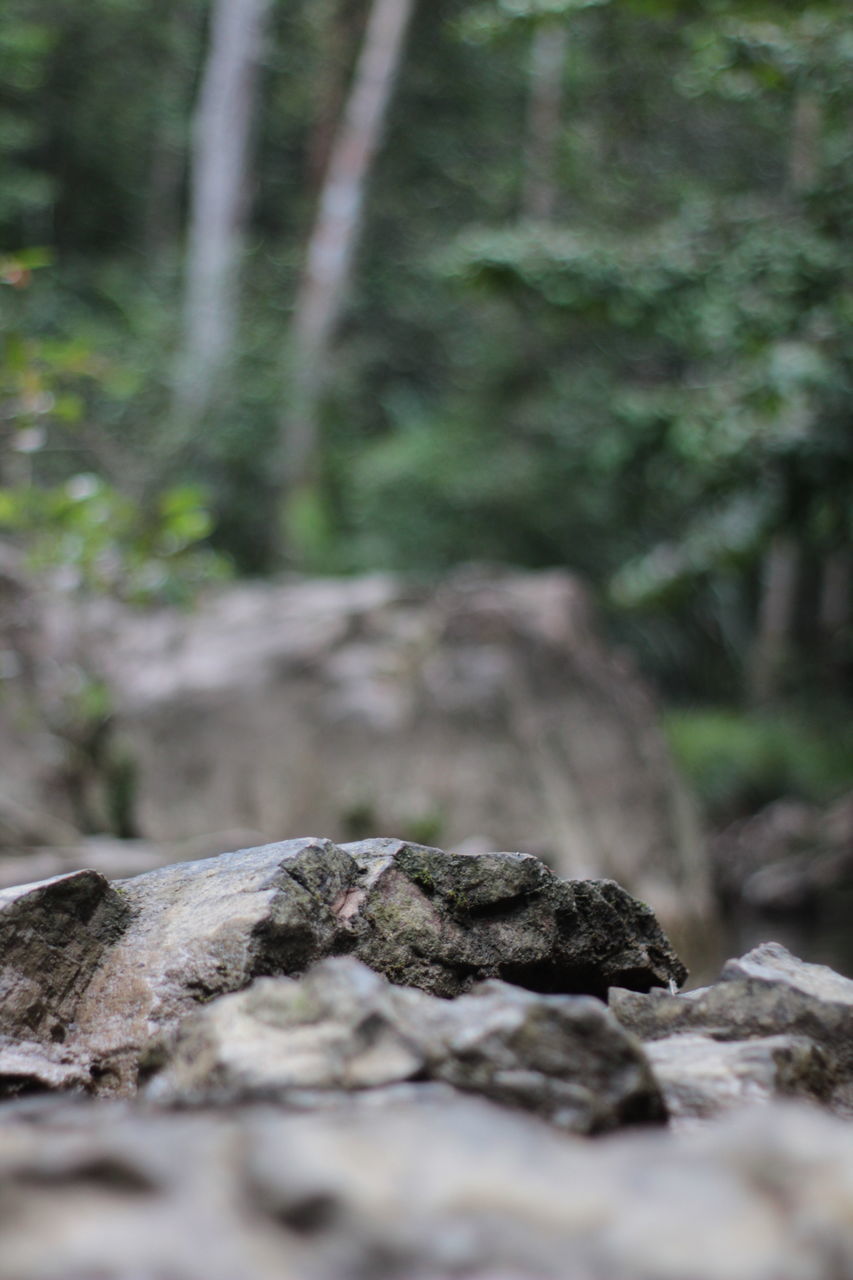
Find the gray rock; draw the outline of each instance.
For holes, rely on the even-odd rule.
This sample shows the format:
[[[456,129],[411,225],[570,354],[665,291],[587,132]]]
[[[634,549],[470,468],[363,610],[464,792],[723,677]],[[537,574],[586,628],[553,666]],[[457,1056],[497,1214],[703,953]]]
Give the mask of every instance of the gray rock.
[[[97,968],[128,922],[129,914],[125,900],[98,872],[83,871],[0,892],[0,1031],[17,1037],[58,1043],[64,1041]]]
[[[394,981],[446,996],[463,994],[484,978],[502,978],[543,992],[603,994],[613,982],[643,990],[686,976],[650,910],[610,882],[563,882],[534,858],[518,854],[452,855],[387,839],[343,847],[309,837],[157,870],[111,885],[94,872],[83,872],[0,894],[0,937],[3,943],[1,1031],[39,1042],[66,1040],[92,1066],[94,1085],[101,1093],[133,1091],[139,1055],[154,1033],[168,1029],[197,1004],[240,989],[260,975],[300,974],[325,955],[352,952]]]
[[[709,1119],[744,1105],[768,1102],[775,1097],[801,1097],[823,1103],[830,1099],[837,1080],[823,1050],[812,1041],[801,1037],[781,1035],[738,1041],[721,1042],[705,1035],[681,1034],[647,1043],[646,1052],[673,1122],[677,1124]]]
[[[24,1041],[14,1042],[0,1036],[0,1100],[51,1090],[64,1091],[82,1091],[90,1084],[90,1077],[86,1064],[61,1046],[47,1045]]]
[[[741,902],[761,913],[796,914],[817,906],[838,889],[853,884],[853,793],[847,793],[825,808],[790,799],[777,800],[751,816],[732,823],[709,841],[709,851],[718,893],[729,903]]]
[[[483,983],[471,994],[448,1002],[409,988],[395,987],[351,957],[324,961],[301,980],[262,978],[244,992],[221,998],[185,1019],[171,1043],[154,1049],[147,1068],[159,1069],[146,1088],[146,1097],[160,1103],[230,1103],[261,1099],[300,1102],[308,1091],[370,1089],[412,1080],[441,1082],[540,1114],[575,1133],[600,1132],[627,1123],[663,1121],[665,1114],[660,1095],[640,1046],[624,1032],[603,1004],[589,996],[537,996],[500,982]]]
[[[88,1280],[92,1277],[165,1277],[175,1280],[434,1280],[475,1276],[577,1280],[838,1280],[853,1273],[853,1128],[814,1110],[773,1104],[694,1132],[617,1135],[595,1142],[566,1135],[528,1116],[473,1098],[393,1100],[378,1108],[356,1097],[348,1104],[312,1114],[291,1114],[269,1107],[162,1115],[125,1104],[82,1104],[30,1114],[13,1113],[0,1128],[0,1280]]]
[[[793,1037],[800,1046],[788,1062],[793,1064],[794,1077],[788,1068],[777,1078],[770,1059],[765,1059],[769,1083],[775,1078],[782,1092],[800,1091],[813,1096],[830,1095],[832,1106],[845,1113],[853,1103],[853,983],[825,966],[809,964],[791,955],[785,948],[773,942],[762,944],[738,960],[728,961],[715,985],[679,995],[657,992],[644,995],[625,991],[611,991],[609,1004],[620,1023],[644,1041],[658,1041],[685,1034],[706,1036],[716,1041],[759,1041],[769,1037]],[[803,1042],[820,1051],[819,1059],[812,1053],[802,1057]]]
[[[563,881],[533,856],[511,853],[448,856],[440,851],[389,839],[342,846],[358,863],[365,879],[347,904],[358,937],[357,955],[393,980],[447,996],[460,994],[485,977],[497,977],[540,992],[595,994],[603,999],[610,984],[641,990],[685,981],[687,974],[662,933],[653,912],[611,881]]]
[[[610,876],[653,907],[667,926],[708,925],[715,912],[695,807],[673,767],[654,700],[626,658],[603,643],[588,590],[568,572],[461,571],[432,587],[387,575],[232,584],[204,594],[193,610],[134,607],[34,589],[22,567],[0,582],[0,654],[9,665],[0,708],[1,791],[27,810],[8,817],[0,794],[0,844],[73,845],[81,830],[111,831],[117,787],[121,790],[125,827],[155,845],[171,845],[241,824],[259,833],[252,843],[278,839],[282,833],[322,831],[339,842],[382,831],[456,850],[525,849],[540,855],[565,877]],[[86,751],[93,724],[79,713],[87,687],[101,688],[109,717],[98,723],[98,752]]]

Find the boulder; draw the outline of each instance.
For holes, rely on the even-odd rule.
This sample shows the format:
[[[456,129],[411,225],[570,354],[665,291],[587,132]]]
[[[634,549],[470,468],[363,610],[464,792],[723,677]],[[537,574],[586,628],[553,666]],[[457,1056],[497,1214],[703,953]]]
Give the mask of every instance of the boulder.
[[[795,915],[820,908],[838,890],[853,889],[853,793],[847,793],[824,808],[793,799],[777,800],[749,817],[731,823],[708,843],[716,887],[723,901],[769,915]]]
[[[690,1133],[617,1134],[593,1141],[568,1135],[523,1112],[504,1109],[477,1097],[397,1094],[378,1105],[365,1093],[324,1110],[296,1113],[269,1106],[170,1114],[127,1104],[9,1104],[0,1131],[0,1280],[87,1280],[91,1277],[167,1277],[171,1280],[409,1280],[566,1280],[835,1280],[853,1273],[853,1127],[815,1110],[773,1103]]]
[[[776,1097],[798,1097],[824,1103],[831,1099],[837,1076],[822,1049],[809,1038],[787,1035],[761,1036],[742,1041],[720,1041],[709,1035],[681,1034],[646,1043],[646,1055],[665,1099],[669,1115],[676,1125],[704,1121],[748,1104],[767,1102]]]
[[[27,844],[73,844],[68,817],[82,830],[134,836],[168,847],[239,827],[258,832],[257,843],[318,829],[337,841],[355,840],[379,831],[455,850],[526,849],[545,859],[564,877],[612,877],[650,905],[681,938],[714,916],[704,851],[691,802],[674,771],[651,695],[625,657],[602,643],[588,594],[576,578],[561,571],[533,574],[468,571],[432,587],[388,576],[231,585],[202,598],[193,610],[129,608],[113,602],[39,596],[25,662],[10,665],[6,699],[0,703],[0,745],[21,735],[5,711],[26,701],[34,728],[18,761],[35,771],[20,793],[45,822],[23,822]],[[0,640],[12,655],[23,645],[20,628]],[[5,843],[21,846],[23,814]]]
[[[109,949],[115,944],[130,921],[126,901],[98,872],[82,871],[61,877],[0,892],[0,1032],[55,1044],[65,1042],[79,1007]]]
[[[708,1115],[759,1095],[798,1093],[823,1099],[841,1114],[853,1114],[853,982],[824,966],[805,963],[771,941],[726,964],[716,984],[680,995],[612,991],[608,1003],[621,1024],[646,1042],[669,1107],[680,1116]]]
[[[0,1030],[31,1042],[59,1043],[89,1066],[92,1088],[102,1093],[134,1091],[139,1058],[154,1033],[168,1030],[197,1005],[245,987],[258,975],[299,975],[324,956],[350,952],[393,981],[446,997],[464,994],[484,979],[497,978],[545,993],[604,995],[613,983],[639,990],[683,981],[687,975],[649,909],[609,881],[564,882],[534,857],[515,853],[456,855],[392,840],[367,841],[345,847],[309,837],[164,868],[112,884],[91,870],[0,893],[0,991],[4,992]]]
[[[263,978],[245,991],[221,998],[184,1019],[171,1043],[153,1050],[149,1063],[157,1069],[145,1091],[147,1099],[170,1104],[230,1103],[257,1100],[314,1103],[314,1092],[375,1089],[411,1080],[440,1082],[536,1113],[563,1127],[581,1133],[602,1132],[627,1123],[660,1122],[666,1118],[660,1094],[643,1052],[600,1001],[588,996],[539,996],[498,981],[480,984],[469,994],[448,1002],[410,988],[397,988],[350,956],[320,962],[304,979]]]

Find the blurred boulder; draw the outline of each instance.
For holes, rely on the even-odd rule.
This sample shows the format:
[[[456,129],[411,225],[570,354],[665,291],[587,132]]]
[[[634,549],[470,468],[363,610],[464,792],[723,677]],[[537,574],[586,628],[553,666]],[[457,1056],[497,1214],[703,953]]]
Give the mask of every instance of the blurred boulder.
[[[616,1135],[594,1141],[565,1134],[526,1114],[471,1097],[427,1094],[386,1098],[379,1107],[365,1094],[328,1109],[298,1114],[267,1106],[172,1114],[118,1104],[63,1104],[33,1109],[13,1103],[0,1130],[0,1280],[123,1280],[138,1277],[178,1280],[432,1280],[566,1280],[839,1280],[853,1272],[853,1128],[813,1109],[774,1104],[693,1132]]]
[[[845,794],[826,808],[791,799],[780,800],[718,832],[709,844],[716,888],[727,905],[741,904],[763,914],[798,914],[818,906],[840,888],[853,889],[853,793]]]
[[[575,576],[559,571],[531,574],[466,571],[430,588],[388,576],[230,585],[207,596],[194,610],[129,608],[107,600],[40,599],[32,679],[53,744],[66,753],[45,776],[43,756],[27,786],[35,810],[73,821],[80,830],[112,832],[170,845],[240,826],[273,840],[315,830],[338,841],[380,833],[461,850],[527,849],[544,858],[564,877],[611,876],[653,906],[667,927],[698,938],[713,914],[707,869],[692,806],[674,771],[652,699],[625,657],[602,644],[588,595]],[[28,843],[69,845],[67,836],[28,839]],[[21,764],[37,757],[22,747]]]

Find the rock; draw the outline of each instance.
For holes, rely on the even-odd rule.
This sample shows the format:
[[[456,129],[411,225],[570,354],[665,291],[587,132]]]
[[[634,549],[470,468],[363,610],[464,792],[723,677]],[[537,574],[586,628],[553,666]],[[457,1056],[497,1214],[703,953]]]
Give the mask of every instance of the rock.
[[[717,984],[681,995],[610,992],[609,1005],[620,1022],[644,1042],[667,1041],[671,1054],[682,1053],[682,1066],[689,1051],[678,1045],[675,1037],[697,1035],[724,1042],[747,1041],[754,1049],[730,1055],[729,1064],[737,1072],[727,1080],[713,1063],[721,1064],[720,1051],[707,1046],[707,1072],[700,1066],[696,1086],[700,1114],[713,1110],[714,1078],[720,1107],[731,1105],[733,1090],[738,1086],[747,1098],[754,1090],[756,1066],[761,1058],[766,1091],[801,1092],[809,1096],[828,1097],[835,1108],[845,1114],[853,1107],[853,982],[823,966],[808,964],[791,955],[785,948],[773,942],[762,944],[738,960],[728,961]],[[675,1088],[666,1089],[666,1078],[682,1074],[676,1057],[666,1064],[667,1050],[659,1047],[656,1057],[666,1098],[678,1110]],[[778,1040],[780,1035],[789,1041],[784,1051]]]
[[[146,1088],[147,1099],[170,1104],[228,1103],[258,1100],[297,1101],[308,1090],[360,1091],[412,1080],[441,1082],[537,1113],[577,1133],[601,1132],[625,1124],[665,1120],[661,1097],[641,1049],[598,1000],[585,996],[537,996],[496,980],[477,986],[471,994],[448,1002],[409,988],[395,987],[351,957],[325,960],[300,981],[283,978],[258,979],[248,990],[215,1001],[183,1021],[172,1044],[153,1053],[154,1064],[162,1066]]]
[[[89,1071],[72,1053],[61,1046],[45,1045],[37,1042],[15,1041],[0,1036],[0,1100],[51,1090],[62,1091],[83,1091],[90,1083]]]
[[[125,1104],[81,1104],[31,1112],[14,1109],[0,1129],[0,1280],[86,1280],[90,1277],[167,1277],[177,1280],[245,1280],[440,1280],[445,1277],[566,1280],[837,1280],[853,1271],[853,1128],[812,1109],[771,1104],[695,1132],[618,1135],[595,1141],[565,1135],[533,1118],[474,1098],[392,1099],[379,1108],[357,1098],[326,1111],[293,1115],[271,1107],[165,1114]]]
[[[392,841],[378,840],[343,846],[359,864],[363,879],[345,908],[359,937],[357,955],[395,981],[447,996],[457,995],[484,978],[497,977],[540,992],[592,994],[604,998],[610,984],[642,990],[684,981],[688,975],[661,932],[653,912],[611,881],[562,881],[533,856],[511,853],[448,856],[437,850]]]
[[[125,899],[97,872],[84,871],[0,892],[0,1033],[61,1044],[66,1038],[97,969],[129,920]]]
[[[714,913],[704,852],[693,807],[672,766],[653,700],[624,654],[608,650],[600,638],[588,593],[575,577],[560,571],[531,574],[467,571],[431,588],[389,576],[235,584],[205,595],[193,610],[125,608],[113,602],[33,597],[33,632],[24,651],[20,628],[0,637],[0,649],[21,654],[21,673],[6,680],[9,696],[20,694],[42,719],[42,747],[31,734],[20,760],[34,762],[26,788],[33,809],[109,833],[120,800],[125,830],[155,844],[173,844],[239,825],[260,832],[259,842],[302,831],[323,831],[339,842],[382,831],[456,850],[527,849],[541,856],[565,877],[612,876],[686,936],[693,921],[706,931]],[[95,724],[80,718],[81,691],[97,689],[105,713]],[[15,742],[5,700],[0,706],[0,747]],[[34,831],[28,843],[70,845],[74,836],[46,840]]]
[[[388,839],[345,846],[304,838],[161,869],[111,885],[95,872],[83,872],[0,894],[0,936],[4,941],[3,1001],[0,1030],[47,1044],[62,1037],[89,1062],[97,1091],[127,1093],[134,1089],[138,1059],[153,1034],[169,1029],[198,1004],[243,988],[260,975],[301,974],[323,956],[351,952],[393,981],[445,996],[462,995],[483,979],[500,978],[541,992],[603,994],[614,982],[642,990],[687,976],[650,911],[611,882],[563,882],[533,857],[519,854],[453,855]]]
[[[836,1079],[823,1051],[810,1039],[785,1035],[762,1037],[736,1042],[722,1042],[705,1035],[680,1034],[647,1043],[646,1053],[666,1103],[668,1113],[675,1122],[705,1120],[747,1104],[768,1102],[775,1097],[800,1097],[824,1103],[830,1099]]]
[[[758,912],[783,916],[818,908],[835,889],[853,886],[853,793],[846,794],[825,808],[790,799],[777,800],[749,817],[730,824],[708,843],[716,887],[722,899],[731,906],[741,904]]]

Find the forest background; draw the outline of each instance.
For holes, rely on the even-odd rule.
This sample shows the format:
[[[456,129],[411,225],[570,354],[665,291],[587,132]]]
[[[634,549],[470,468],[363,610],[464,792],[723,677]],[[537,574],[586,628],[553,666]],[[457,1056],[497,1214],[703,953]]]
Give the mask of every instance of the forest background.
[[[853,781],[851,578],[853,543],[853,15],[848,4],[710,0],[96,0],[5,0],[0,22],[0,533],[64,588],[111,592],[137,602],[191,602],[195,590],[231,575],[346,574],[380,568],[434,576],[467,561],[575,569],[594,587],[613,638],[631,647],[668,702],[672,742],[718,822],[784,793],[825,800]]]

